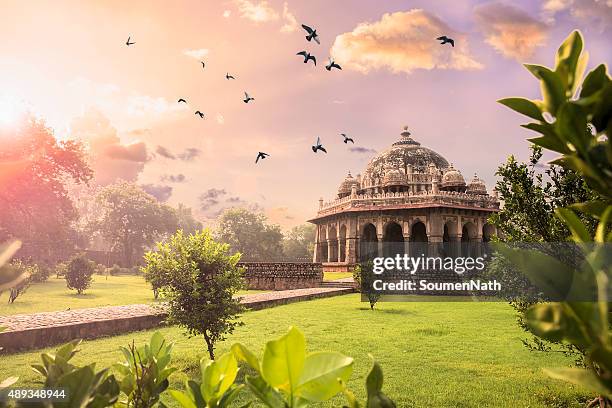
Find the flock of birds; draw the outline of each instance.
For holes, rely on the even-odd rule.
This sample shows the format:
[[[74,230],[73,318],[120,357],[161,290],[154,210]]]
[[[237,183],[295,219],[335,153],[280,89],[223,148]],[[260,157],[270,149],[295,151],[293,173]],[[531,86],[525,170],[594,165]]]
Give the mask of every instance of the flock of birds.
[[[305,37],[308,42],[313,41],[320,45],[320,41],[319,36],[316,30],[306,25],[302,24],[302,28],[306,31],[307,35]],[[304,50],[297,53],[296,55],[304,57],[303,63],[306,64],[310,61],[313,61],[315,67],[317,63],[316,57],[309,52]],[[311,147],[313,152],[316,153],[319,151],[326,153],[328,152],[322,144],[318,136],[316,143]],[[328,63],[324,68],[328,71],[335,69],[342,70],[342,67],[330,57]],[[439,40],[441,45],[447,44],[447,43],[454,47],[454,40],[444,35],[435,39]],[[268,154],[268,153],[259,151],[256,157],[255,164],[271,155]],[[245,97],[242,101],[246,104],[256,99],[252,97],[245,91],[244,93]],[[344,133],[339,134],[344,138],[343,142],[346,144],[351,143],[355,141]],[[205,119],[205,114],[199,110],[194,113],[202,119]],[[135,44],[135,42],[131,41],[131,36],[129,36],[126,42],[126,46],[130,46]],[[224,76],[228,80],[235,80],[236,78],[228,73]],[[188,103],[184,98],[180,98],[177,103]],[[204,61],[200,61],[203,69],[207,66]]]

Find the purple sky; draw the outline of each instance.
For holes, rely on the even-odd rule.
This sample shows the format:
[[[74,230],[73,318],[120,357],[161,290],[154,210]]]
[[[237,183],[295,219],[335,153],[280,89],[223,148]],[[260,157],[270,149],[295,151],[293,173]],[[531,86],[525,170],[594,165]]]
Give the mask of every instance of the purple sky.
[[[0,21],[0,126],[9,126],[19,110],[29,109],[48,121],[59,139],[80,138],[89,143],[99,183],[106,183],[120,177],[156,186],[167,193],[172,186],[171,204],[182,202],[199,210],[201,217],[211,217],[228,205],[255,205],[264,209],[272,220],[286,227],[302,223],[316,212],[319,196],[330,200],[349,169],[354,174],[361,172],[373,153],[351,153],[338,134],[342,132],[354,137],[357,146],[381,151],[398,139],[401,127],[407,124],[415,139],[443,155],[470,179],[475,171],[492,188],[495,168],[511,154],[526,158],[529,133],[519,127],[524,119],[494,102],[505,96],[538,97],[538,84],[519,63],[530,62],[552,66],[557,45],[576,27],[584,33],[591,64],[611,61],[609,41],[612,24],[612,2],[561,0],[508,2],[474,1],[323,1],[233,0],[185,2],[179,7],[169,7],[169,2],[70,2],[36,3],[3,0]],[[322,45],[305,42],[301,22],[317,28]],[[295,52],[309,49],[318,59],[317,67],[303,64]],[[456,39],[456,48],[438,45],[434,38],[444,33]],[[331,53],[344,70],[328,72],[322,67]],[[310,147],[319,135],[330,154],[313,154]],[[272,155],[256,166],[254,161],[259,149]],[[245,106],[242,91],[248,91],[256,100]],[[198,108],[207,115],[204,121],[193,115]],[[224,80],[226,71],[236,76],[236,81]],[[129,35],[136,44],[127,48],[124,43]],[[188,106],[175,103],[181,97],[188,100]]]

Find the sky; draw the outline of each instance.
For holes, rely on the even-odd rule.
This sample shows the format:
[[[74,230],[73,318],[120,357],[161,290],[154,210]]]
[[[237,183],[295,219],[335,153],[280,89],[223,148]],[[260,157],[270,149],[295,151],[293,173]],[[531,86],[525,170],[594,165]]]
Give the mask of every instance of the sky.
[[[172,206],[180,202],[192,207],[201,219],[212,219],[225,208],[238,205],[262,210],[271,221],[289,229],[316,215],[319,197],[331,200],[348,171],[361,173],[371,157],[397,141],[403,125],[408,126],[415,140],[443,155],[469,180],[476,172],[491,190],[495,182],[495,169],[511,155],[527,158],[529,131],[518,127],[525,120],[495,101],[508,96],[540,97],[537,81],[520,65],[524,62],[553,66],[555,49],[574,28],[582,30],[590,56],[589,68],[611,60],[612,0],[477,1],[263,0],[193,1],[74,1],[30,2],[0,0],[0,126],[9,126],[25,109],[45,120],[59,140],[80,139],[88,146],[97,184],[106,185],[120,178],[136,182]],[[316,28],[322,44],[306,41],[302,23]],[[305,49],[317,57],[317,67],[294,54]],[[319,136],[329,154],[313,153],[310,147]],[[344,69],[329,72],[323,68],[331,55]],[[455,47],[440,44],[434,39],[443,34],[455,39]],[[346,133],[355,140],[355,146],[345,146],[339,133]],[[269,152],[270,157],[255,165],[257,151]],[[256,100],[243,103],[245,90]],[[205,120],[195,115],[196,109],[205,113]],[[237,79],[224,79],[227,72]],[[135,44],[126,46],[128,36]]]

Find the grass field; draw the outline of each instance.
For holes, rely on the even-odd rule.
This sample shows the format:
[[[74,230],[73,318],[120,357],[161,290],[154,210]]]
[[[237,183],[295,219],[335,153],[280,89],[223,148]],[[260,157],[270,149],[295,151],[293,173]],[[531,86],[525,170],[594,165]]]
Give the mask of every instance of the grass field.
[[[8,292],[0,295],[0,315],[7,315],[22,314],[51,311],[60,311],[69,308],[74,309],[105,306],[148,303],[154,302],[153,293],[150,286],[142,276],[125,275],[119,276],[108,276],[94,275],[92,286],[79,296],[74,290],[69,290],[66,286],[66,282],[63,278],[59,279],[52,275],[46,282],[33,285],[12,304],[8,304]],[[243,291],[242,293],[254,293],[258,291]]]
[[[516,325],[513,311],[504,303],[453,303],[431,302],[381,303],[372,312],[359,299],[359,294],[291,304],[261,311],[247,312],[243,317],[244,325],[217,347],[217,355],[226,351],[235,342],[242,342],[260,355],[264,342],[284,334],[291,324],[305,331],[309,350],[334,350],[355,357],[354,373],[349,384],[360,397],[364,397],[363,382],[370,367],[369,352],[381,363],[384,373],[384,391],[396,400],[398,407],[546,407],[581,407],[588,396],[585,392],[570,385],[547,378],[540,369],[571,364],[568,359],[554,353],[533,353],[524,348],[520,341],[524,334]],[[171,377],[173,386],[181,386],[187,376],[198,377],[197,360],[205,354],[203,341],[199,338],[186,338],[180,328],[166,327],[161,330],[167,338],[177,342],[173,354],[174,364],[188,374],[176,374]],[[146,331],[85,342],[74,360],[80,363],[96,361],[99,367],[108,366],[121,358],[117,348],[135,339],[138,344],[147,341],[152,332]],[[39,360],[40,351],[0,357],[0,371],[3,375],[16,374],[22,377],[18,385],[30,385],[38,377],[27,367]],[[337,399],[324,406],[329,407],[342,407],[342,399]]]

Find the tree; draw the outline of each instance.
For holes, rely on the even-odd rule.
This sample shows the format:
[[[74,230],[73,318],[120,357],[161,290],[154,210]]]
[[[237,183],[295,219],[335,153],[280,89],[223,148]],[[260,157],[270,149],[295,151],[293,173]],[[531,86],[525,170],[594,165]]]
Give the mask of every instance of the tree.
[[[581,293],[586,289],[590,292],[594,289],[595,301],[578,301],[571,298],[556,302],[539,303],[530,307],[526,314],[526,324],[532,333],[546,341],[565,342],[585,351],[586,368],[561,368],[545,370],[549,376],[586,387],[599,395],[588,406],[612,406],[612,342],[609,303],[610,277],[612,273],[612,264],[609,257],[609,245],[612,239],[612,148],[609,137],[612,133],[612,78],[608,75],[606,64],[600,64],[581,81],[589,54],[582,54],[583,42],[582,35],[574,30],[558,48],[554,70],[538,65],[524,65],[539,80],[543,99],[535,101],[523,98],[506,98],[499,102],[535,121],[523,126],[534,131],[540,136],[529,140],[535,144],[560,155],[553,163],[577,172],[600,197],[594,200],[574,203],[564,208],[557,208],[555,214],[566,224],[577,247],[583,254],[583,261],[578,269],[568,267],[553,257],[534,251],[522,251],[498,246],[498,250],[523,272],[533,283],[540,286],[545,293]],[[582,220],[578,214],[587,215],[599,220],[594,234],[589,231],[588,223]]]
[[[150,251],[145,254],[145,265],[143,269],[146,276],[156,276],[161,285],[161,290],[168,303],[169,320],[187,329],[190,335],[203,335],[210,358],[214,360],[214,347],[217,342],[225,339],[226,334],[231,334],[240,323],[238,318],[243,309],[239,299],[233,296],[244,287],[243,272],[237,265],[241,255],[238,253],[231,255],[229,245],[216,242],[208,229],[187,235],[180,230],[165,242],[158,243],[155,251]]]
[[[283,254],[282,249],[282,242],[283,236],[279,226],[267,224],[267,218],[263,214],[253,212],[243,208],[231,208],[222,213],[219,219],[216,235],[219,241],[229,244],[232,251],[241,253],[248,261],[268,261],[277,260],[281,258]]]
[[[70,182],[79,184],[88,182],[92,176],[92,171],[86,163],[83,145],[79,142],[69,140],[60,142],[55,138],[51,129],[47,128],[44,122],[29,115],[16,127],[0,129],[0,137],[2,144],[0,151],[0,171],[2,175],[0,187],[0,242],[15,238],[23,242],[22,253],[36,260],[45,260],[72,251],[74,247],[73,225],[78,215],[65,187]]]
[[[371,310],[374,310],[375,305],[382,295],[378,291],[374,289],[373,283],[377,279],[377,275],[373,271],[373,260],[369,260],[359,264],[353,271],[353,278],[357,284],[357,286],[363,297],[367,298],[370,305]]]
[[[65,277],[68,289],[76,289],[78,294],[82,294],[84,290],[90,287],[95,269],[91,261],[87,259],[84,255],[81,254],[74,257],[69,261],[66,272]]]
[[[499,167],[496,174],[500,177],[496,186],[500,199],[504,204],[502,209],[491,217],[490,221],[502,235],[505,242],[522,243],[554,243],[566,241],[571,232],[564,222],[555,215],[556,210],[576,202],[595,200],[598,196],[577,172],[554,164],[541,164],[542,148],[532,144],[529,163],[520,163],[511,155],[507,162]],[[502,283],[502,293],[517,312],[517,323],[522,329],[529,331],[524,316],[531,306],[544,300],[540,291],[534,289],[527,278],[502,256],[495,256],[488,266],[488,273]],[[536,336],[522,341],[528,349],[539,351],[558,351],[576,357],[578,365],[584,364],[584,354],[582,350],[571,345],[544,341]],[[580,215],[591,233],[595,232],[596,224],[594,218],[584,215]],[[562,257],[563,253],[556,253],[555,256]],[[548,249],[559,249],[551,245]]]
[[[286,258],[290,260],[294,260],[312,258],[314,246],[316,226],[312,224],[303,224],[292,228],[286,235],[283,240],[283,251]]]
[[[92,221],[90,228],[93,232],[98,232],[111,243],[113,250],[122,251],[125,265],[131,267],[135,255],[164,235],[176,231],[177,225],[177,219],[173,209],[160,203],[152,196],[148,194],[135,184],[123,181],[119,181],[115,184],[108,186],[101,190],[97,196],[97,201],[101,207],[97,219]]]

